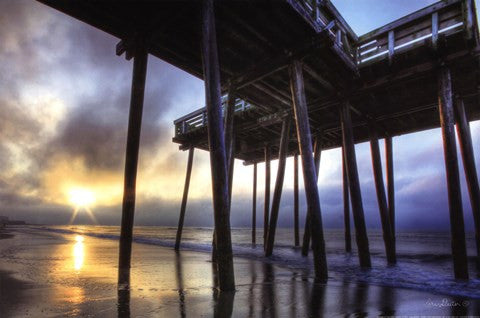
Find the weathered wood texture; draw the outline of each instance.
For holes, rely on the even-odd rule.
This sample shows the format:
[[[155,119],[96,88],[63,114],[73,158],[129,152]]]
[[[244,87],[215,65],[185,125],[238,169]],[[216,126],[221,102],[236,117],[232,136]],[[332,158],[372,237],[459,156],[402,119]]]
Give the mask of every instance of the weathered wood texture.
[[[351,239],[350,218],[350,206],[349,191],[348,178],[346,168],[346,163],[344,151],[344,147],[342,147],[342,167],[343,189],[343,194],[344,216],[344,226],[345,248],[346,252],[351,252]]]
[[[252,244],[255,245],[256,243],[256,218],[257,198],[257,166],[256,162],[253,166],[253,185],[252,206]]]
[[[469,123],[466,114],[462,99],[458,99],[455,104],[455,109],[457,124],[457,133],[459,140],[465,174],[466,177],[470,200],[475,228],[475,236],[477,251],[477,269],[480,269],[480,192],[477,172],[475,164],[475,160]]]
[[[185,213],[187,204],[189,188],[194,154],[194,148],[192,147],[189,151],[188,155],[187,168],[185,180],[184,190],[182,200],[179,219],[176,236],[176,240],[174,249],[178,251],[180,247],[181,240],[184,222]]]
[[[273,252],[274,243],[279,211],[284,180],[286,161],[286,157],[288,150],[288,143],[290,132],[290,125],[291,121],[290,116],[284,119],[281,138],[279,154],[279,159],[276,180],[272,202],[269,224],[269,229],[267,235],[267,245],[265,251],[266,256],[271,256]]]
[[[343,140],[344,154],[347,167],[348,185],[349,183],[352,208],[355,230],[355,235],[357,246],[359,259],[361,267],[367,268],[371,267],[371,263],[370,256],[368,239],[366,229],[363,206],[359,179],[356,159],[354,139],[351,120],[350,107],[349,102],[344,102],[340,110],[342,130]]]
[[[224,121],[225,123],[225,129],[224,134],[226,151],[227,161],[229,192],[229,202],[231,205],[232,190],[234,169],[235,155],[235,144],[234,121],[235,104],[236,98],[235,91],[235,87],[231,86],[229,90],[227,106],[225,109]]]
[[[387,199],[384,186],[382,167],[378,137],[376,129],[372,123],[370,128],[371,139],[370,143],[372,159],[372,165],[374,176],[377,199],[382,227],[383,238],[387,257],[387,262],[391,264],[396,264],[396,254],[395,250],[394,237],[392,229],[391,220],[388,208]]]
[[[446,66],[441,66],[438,72],[438,96],[440,120],[442,131],[443,142],[446,172],[451,231],[452,237],[452,252],[455,278],[459,279],[468,279],[468,262],[467,258],[462,204],[456,144],[454,127],[455,123],[453,104],[453,96],[450,69]]]
[[[302,162],[304,178],[304,184],[308,206],[310,211],[310,224],[312,236],[312,244],[314,259],[315,276],[319,279],[327,279],[328,275],[326,255],[321,213],[317,182],[317,177],[315,169],[315,165],[312,154],[312,141],[309,122],[306,99],[304,89],[304,82],[302,70],[302,65],[300,61],[294,60],[290,68],[291,89],[297,130],[297,136]]]
[[[356,143],[370,140],[366,118],[373,117],[383,129],[379,133],[379,138],[392,137],[412,132],[439,127],[436,105],[436,86],[435,55],[442,54],[449,63],[455,76],[454,86],[464,98],[466,111],[471,120],[480,119],[480,110],[477,106],[480,72],[476,55],[480,52],[476,34],[476,23],[472,23],[473,41],[466,41],[468,25],[464,23],[464,17],[470,16],[476,22],[474,12],[465,4],[467,0],[456,0],[438,3],[359,38],[355,41],[343,39],[345,31],[337,28],[333,47],[351,46],[358,51],[357,62],[359,77],[343,73],[337,69],[338,63],[334,63],[324,54],[323,50],[303,49],[302,40],[298,39],[296,49],[290,48],[291,56],[303,58],[305,90],[312,131],[323,130],[326,135],[321,147],[325,150],[338,147],[342,145],[341,128],[336,116],[340,101],[337,93],[348,90],[349,100],[359,113],[352,115],[352,125]],[[236,157],[249,163],[264,161],[262,146],[266,143],[278,145],[281,128],[281,114],[289,108],[289,97],[285,94],[289,80],[286,68],[290,55],[279,54],[276,49],[270,55],[251,63],[250,67],[238,71],[234,77],[240,79],[243,86],[238,89],[238,96],[246,100],[254,106],[238,116],[237,143],[239,147]],[[207,147],[205,131],[199,125],[197,132],[175,137],[174,141],[186,148],[190,142],[203,149]],[[225,40],[225,55],[236,51],[240,62],[245,55],[236,47],[229,46],[229,41]],[[435,52],[432,47],[435,38],[431,34],[436,28],[442,43]],[[324,33],[317,33],[318,45],[329,43],[328,39],[323,40]],[[297,146],[292,141],[289,156],[293,155]],[[278,152],[274,145],[272,160],[276,159]],[[257,35],[263,33],[261,29],[255,29]],[[263,38],[275,41],[270,37],[262,34]],[[371,104],[372,96],[376,101],[375,106]],[[280,25],[268,24],[273,29]],[[247,36],[239,32],[232,35]],[[333,29],[328,29],[328,34],[332,35]],[[230,86],[225,82],[225,91]],[[224,23],[229,24],[229,20],[225,18]],[[288,26],[284,31],[291,31]],[[276,12],[282,11],[278,6]]]
[[[385,137],[385,147],[386,169],[387,189],[388,203],[388,207],[391,226],[394,239],[395,244],[395,234],[396,230],[395,217],[395,196],[394,177],[393,154],[393,146],[392,137]]]
[[[310,216],[310,212],[307,206],[307,210],[305,222],[304,233],[302,247],[302,256],[308,256],[308,252],[310,247],[311,235]],[[321,152],[322,152],[321,145],[322,140],[320,135],[315,138],[314,151],[314,157],[315,169],[317,177],[317,184],[318,182],[318,178],[320,166]]]
[[[298,158],[298,153],[295,153],[294,158],[294,246],[297,247],[299,246],[300,237],[299,230],[299,191]]]
[[[210,161],[212,176],[212,184],[214,216],[219,288],[225,291],[235,289],[235,282],[234,278],[229,211],[229,195],[227,165],[221,107],[220,72],[219,67],[217,47],[213,0],[203,0],[202,5],[202,53],[204,68],[205,89],[208,121],[208,132],[210,156]]]
[[[130,277],[131,250],[135,207],[136,189],[136,182],[139,148],[142,118],[146,75],[147,70],[148,54],[146,48],[139,43],[134,52],[134,57],[132,81],[130,107],[127,138],[124,180],[124,186],[120,240],[119,253],[118,289],[129,289]]]
[[[270,147],[266,146],[264,149],[265,159],[265,180],[264,203],[264,231],[263,235],[264,241],[264,249],[266,248],[268,228],[269,221],[270,201],[270,181],[271,177],[270,174],[271,170],[270,163]]]

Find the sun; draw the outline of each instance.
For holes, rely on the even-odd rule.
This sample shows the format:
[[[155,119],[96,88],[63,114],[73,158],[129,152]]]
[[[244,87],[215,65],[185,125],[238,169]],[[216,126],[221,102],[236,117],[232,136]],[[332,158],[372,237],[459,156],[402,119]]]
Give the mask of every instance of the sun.
[[[93,191],[83,188],[74,188],[70,190],[68,194],[69,200],[71,204],[78,208],[87,208],[94,204],[96,200]]]

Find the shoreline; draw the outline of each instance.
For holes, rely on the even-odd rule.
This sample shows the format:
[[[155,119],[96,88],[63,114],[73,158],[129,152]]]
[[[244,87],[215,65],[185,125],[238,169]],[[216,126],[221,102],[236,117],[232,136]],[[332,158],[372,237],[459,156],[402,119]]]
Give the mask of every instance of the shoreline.
[[[0,312],[6,312],[8,317],[36,316],[81,315],[108,317],[125,316],[164,316],[169,317],[227,315],[246,317],[251,316],[282,317],[356,315],[471,315],[480,313],[480,301],[463,297],[453,297],[422,291],[388,287],[358,282],[331,280],[325,284],[314,284],[312,277],[302,271],[290,270],[273,264],[238,257],[234,257],[237,291],[233,294],[216,292],[210,254],[184,250],[177,254],[170,248],[134,243],[132,259],[132,286],[129,294],[117,294],[116,281],[116,266],[118,245],[115,241],[89,237],[79,239],[78,235],[43,232],[39,230],[17,228],[12,231],[13,237],[2,239],[1,253],[0,270],[1,299],[10,299],[0,303]]]

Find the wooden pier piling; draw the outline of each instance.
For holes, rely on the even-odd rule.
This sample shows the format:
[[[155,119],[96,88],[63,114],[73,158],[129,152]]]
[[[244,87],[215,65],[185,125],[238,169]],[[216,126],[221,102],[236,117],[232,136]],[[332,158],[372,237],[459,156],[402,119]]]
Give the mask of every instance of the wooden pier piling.
[[[119,254],[118,289],[129,289],[130,281],[130,270],[132,241],[136,192],[136,181],[140,138],[143,108],[148,56],[148,52],[145,46],[141,43],[137,43],[132,52],[134,57],[130,106],[127,139],[124,178],[124,188],[122,208],[122,215],[120,239]]]
[[[396,255],[394,241],[394,236],[392,232],[391,220],[388,208],[384,185],[380,152],[377,131],[372,122],[370,125],[370,143],[372,159],[372,166],[374,175],[375,185],[382,227],[383,237],[388,264],[396,264]]]
[[[304,86],[304,82],[301,62],[295,59],[289,67],[291,84],[290,84],[295,115],[298,142],[302,161],[304,180],[304,184],[308,208],[310,212],[310,225],[312,236],[312,242],[314,261],[315,274],[316,278],[324,280],[328,279],[328,273],[321,213],[317,182],[317,177],[315,169],[315,165],[312,154],[312,141],[307,108]]]
[[[442,132],[447,182],[452,244],[452,252],[455,278],[460,279],[468,279],[468,263],[466,251],[466,246],[460,183],[456,144],[454,128],[455,122],[453,104],[453,96],[450,69],[446,66],[441,66],[438,72],[438,93],[440,121]]]
[[[183,194],[181,207],[179,219],[176,236],[176,240],[174,249],[177,251],[179,250],[181,241],[182,233],[183,229],[185,212],[188,198],[189,187],[193,162],[194,152],[195,147],[191,147],[189,150],[187,165],[187,170],[185,180],[184,190]]]
[[[457,133],[459,140],[463,163],[469,194],[475,228],[475,236],[477,252],[477,260],[476,265],[478,270],[480,271],[480,192],[477,172],[475,164],[475,160],[469,123],[466,114],[463,100],[457,98],[455,105],[455,109],[457,124]]]
[[[233,177],[234,172],[235,150],[235,142],[234,123],[235,101],[236,101],[235,86],[231,85],[229,89],[228,96],[227,107],[225,107],[224,122],[225,120],[225,129],[224,134],[226,151],[227,161],[228,178],[229,190],[229,204],[231,204],[232,191]]]
[[[302,246],[302,256],[308,256],[308,253],[310,246],[311,231],[310,230],[310,213],[308,207],[307,209],[303,239]],[[314,157],[315,169],[317,178],[316,181],[318,185],[318,178],[320,166],[321,152],[322,151],[321,146],[321,139],[318,135],[315,139],[314,150]]]
[[[210,158],[210,162],[212,174],[212,184],[215,230],[215,239],[216,243],[219,289],[224,291],[233,290],[235,289],[229,213],[229,197],[227,163],[225,144],[221,110],[221,103],[220,72],[217,48],[213,0],[203,0],[202,7],[202,43],[201,41],[206,99],[207,114],[208,120],[207,124]]]
[[[270,163],[270,148],[269,146],[265,146],[264,150],[265,158],[265,180],[264,203],[264,231],[263,235],[264,241],[264,249],[266,248],[268,228],[269,221],[270,203],[270,181],[271,177],[270,174],[271,170]]]
[[[393,237],[394,245],[396,240],[395,238],[396,232],[395,217],[395,200],[394,179],[393,156],[393,146],[392,137],[389,136],[385,138],[385,147],[386,169],[387,191],[388,204],[388,208]]]
[[[274,192],[272,200],[271,213],[269,223],[269,227],[267,235],[267,243],[265,251],[265,256],[272,256],[277,223],[284,180],[286,162],[286,158],[288,150],[288,146],[290,131],[291,120],[289,116],[283,119],[281,138],[279,149],[279,158],[278,167],[275,185]]]
[[[345,248],[345,252],[351,252],[351,240],[350,217],[350,208],[349,189],[348,178],[346,168],[345,152],[345,148],[342,146],[342,167],[343,189],[343,194],[344,216],[344,226]]]
[[[299,180],[298,171],[298,153],[295,153],[294,156],[294,246],[297,247],[299,246],[299,184],[298,178]]]
[[[363,206],[359,179],[356,160],[355,147],[350,110],[350,106],[348,102],[343,102],[341,106],[341,121],[344,153],[347,169],[348,182],[350,189],[350,193],[355,230],[355,235],[358,251],[360,266],[364,268],[370,268],[371,264],[368,239],[366,229]]]
[[[253,168],[253,187],[252,208],[252,245],[256,246],[256,208],[257,202],[256,204],[257,192],[257,163],[254,163]]]

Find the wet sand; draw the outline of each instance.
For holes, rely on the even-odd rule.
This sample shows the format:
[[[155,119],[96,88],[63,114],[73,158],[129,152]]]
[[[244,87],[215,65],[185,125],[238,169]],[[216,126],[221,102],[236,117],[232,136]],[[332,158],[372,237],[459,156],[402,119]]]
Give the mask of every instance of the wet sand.
[[[63,316],[96,317],[300,317],[368,316],[447,315],[457,316],[474,315],[480,314],[480,300],[458,298],[413,290],[372,285],[363,283],[331,280],[326,284],[315,284],[309,273],[291,270],[254,260],[235,258],[235,269],[237,288],[236,293],[219,293],[215,288],[215,274],[208,253],[184,251],[178,254],[171,249],[150,245],[134,244],[133,248],[130,292],[118,294],[116,286],[117,272],[118,245],[115,241],[71,234],[52,233],[26,228],[17,228],[0,233],[0,317],[59,317]]]

